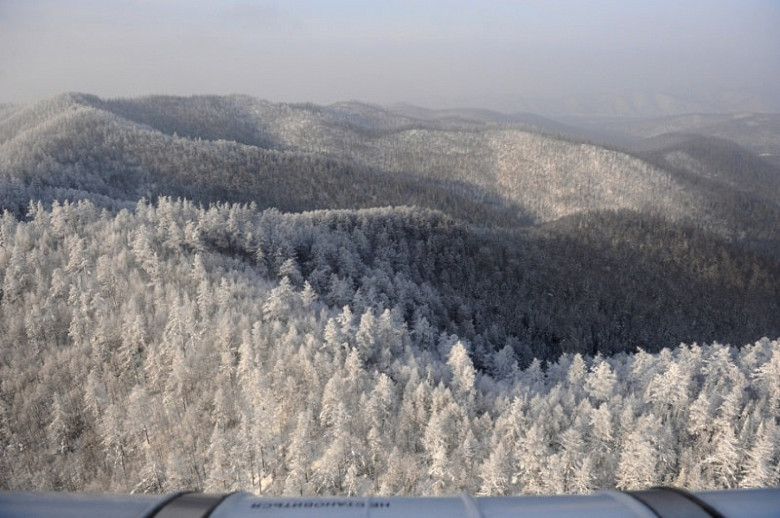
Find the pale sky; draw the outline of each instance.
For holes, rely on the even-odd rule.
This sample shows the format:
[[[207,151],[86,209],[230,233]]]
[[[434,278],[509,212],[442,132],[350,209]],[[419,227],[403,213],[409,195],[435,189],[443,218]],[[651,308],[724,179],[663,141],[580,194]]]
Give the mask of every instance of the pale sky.
[[[738,90],[780,97],[780,0],[395,0],[279,0],[0,0],[0,102],[25,103],[72,90],[110,97],[155,94],[246,94],[274,101],[309,101],[321,104],[353,99],[378,103],[408,102],[432,107],[481,106],[511,111],[521,98],[638,91],[665,92],[695,96]]]

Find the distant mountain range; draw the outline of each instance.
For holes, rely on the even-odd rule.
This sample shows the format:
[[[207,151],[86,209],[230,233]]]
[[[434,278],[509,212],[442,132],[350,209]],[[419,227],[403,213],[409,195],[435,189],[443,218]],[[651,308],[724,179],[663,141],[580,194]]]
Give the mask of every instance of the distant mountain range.
[[[677,116],[694,113],[705,114],[752,113],[780,113],[780,100],[775,92],[768,92],[737,90],[703,93],[633,90],[635,91],[579,93],[574,95],[541,97],[509,96],[502,99],[485,100],[485,105],[499,106],[506,110],[528,112],[541,114],[547,117],[569,121],[600,118],[625,118],[642,119]]]
[[[642,139],[653,139],[650,144],[664,138],[668,135],[685,134],[712,137],[730,140],[748,149],[767,161],[780,166],[780,114],[743,112],[731,114],[693,114],[647,119],[616,119],[596,121],[592,122],[592,127],[597,128],[606,133]],[[648,146],[639,144],[641,148]]]
[[[68,189],[121,201],[161,195],[187,196],[198,201],[255,201],[260,205],[296,210],[411,204],[439,209],[469,221],[544,222],[586,211],[628,209],[663,215],[667,219],[693,222],[729,237],[756,233],[766,238],[775,228],[756,225],[751,212],[776,213],[777,188],[772,167],[745,152],[717,178],[697,166],[682,167],[656,162],[663,143],[658,130],[645,132],[655,140],[632,145],[640,159],[625,151],[587,143],[593,134],[540,117],[471,110],[430,111],[407,106],[396,111],[354,102],[329,106],[273,104],[246,97],[154,97],[124,100],[103,100],[84,94],[68,94],[48,101],[8,112],[0,124],[1,157],[0,172],[19,189]],[[733,151],[731,142],[697,140],[697,154],[723,146]],[[767,115],[754,134],[771,134],[774,119]],[[729,206],[749,202],[755,211],[735,215]],[[743,133],[743,145],[760,146],[771,138],[749,138]],[[680,121],[673,129],[695,129],[704,125]],[[22,195],[16,200],[21,211],[34,196]],[[733,188],[748,182],[751,200],[744,200],[745,188]],[[761,164],[759,178],[751,178],[755,164]],[[745,161],[753,161],[747,171],[738,170]],[[724,177],[734,190],[722,191]],[[751,124],[738,117],[739,124]]]

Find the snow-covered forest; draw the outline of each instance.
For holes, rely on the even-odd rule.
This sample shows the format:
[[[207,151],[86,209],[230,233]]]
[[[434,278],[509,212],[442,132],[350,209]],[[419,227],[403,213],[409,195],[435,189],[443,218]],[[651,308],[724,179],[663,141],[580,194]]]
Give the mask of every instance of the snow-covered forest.
[[[248,490],[263,494],[503,494],[585,492],[601,488],[638,488],[661,484],[691,489],[780,485],[780,270],[776,171],[769,165],[739,170],[759,158],[740,148],[746,159],[724,164],[707,142],[634,154],[556,136],[520,123],[448,119],[420,120],[359,105],[330,107],[275,105],[242,98],[110,100],[68,95],[35,106],[6,109],[0,115],[0,166],[3,212],[0,230],[0,489],[161,492],[187,488],[213,491]]]

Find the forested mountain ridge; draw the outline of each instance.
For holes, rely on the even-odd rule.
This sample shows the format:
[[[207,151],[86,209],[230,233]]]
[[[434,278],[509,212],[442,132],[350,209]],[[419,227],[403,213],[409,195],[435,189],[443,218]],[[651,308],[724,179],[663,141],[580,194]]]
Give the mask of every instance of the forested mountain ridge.
[[[448,307],[429,319],[437,331],[455,332],[490,353],[511,339],[523,357],[555,358],[562,352],[612,353],[640,345],[650,350],[698,340],[745,342],[779,332],[777,319],[778,235],[780,212],[773,168],[732,143],[729,163],[722,154],[707,154],[708,146],[654,149],[644,161],[621,152],[535,133],[507,124],[447,117],[416,119],[375,106],[352,102],[328,106],[276,104],[241,96],[107,100],[84,94],[67,94],[14,112],[1,122],[0,172],[6,177],[5,206],[25,215],[31,200],[85,199],[113,210],[133,207],[136,199],[170,195],[201,203],[229,201],[292,212],[411,205],[437,210],[475,226],[456,226],[466,249],[431,252],[430,267],[410,282],[438,286],[447,275],[462,282],[446,282]],[[345,274],[333,266],[312,284],[320,295],[329,292],[330,273]],[[408,254],[384,273],[391,278],[420,259]],[[289,256],[306,268],[306,249]],[[360,276],[354,276],[349,289],[360,287]],[[373,242],[378,228],[372,227],[366,238]],[[683,151],[693,158],[679,165]]]
[[[666,134],[634,145],[637,155],[646,161],[664,169],[675,173],[680,182],[694,189],[703,189],[708,193],[707,210],[720,213],[722,221],[741,222],[723,230],[745,244],[773,253],[778,247],[778,207],[780,203],[780,168],[729,140],[688,134]],[[753,232],[745,232],[744,228],[752,228]]]
[[[181,196],[202,203],[223,201],[256,202],[259,206],[291,211],[332,208],[356,208],[391,205],[414,204],[443,210],[457,217],[489,224],[517,224],[519,216],[494,195],[483,193],[476,187],[443,186],[437,181],[402,172],[377,175],[372,170],[341,159],[309,152],[269,149],[226,140],[204,140],[169,135],[84,103],[83,96],[74,94],[58,98],[27,110],[20,110],[3,122],[5,140],[0,148],[0,172],[5,182],[2,205],[22,216],[30,199],[40,199],[47,203],[57,199],[89,199],[108,208],[120,208],[143,197],[153,199],[161,195]],[[182,133],[202,131],[185,119],[182,126]]]
[[[694,134],[730,140],[760,155],[770,155],[776,158],[780,156],[780,144],[776,136],[780,130],[780,113],[759,113],[743,112],[739,113],[711,114],[701,113],[646,119],[608,119],[593,122],[594,126],[606,131],[642,139],[646,139],[674,133]]]
[[[141,196],[183,196],[204,203],[219,201],[257,202],[260,207],[302,210],[412,204],[440,210],[478,224],[510,226],[540,222],[589,211],[629,209],[703,226],[728,238],[766,241],[780,221],[776,181],[751,190],[748,198],[722,193],[722,186],[695,181],[701,172],[638,159],[619,151],[530,131],[526,125],[461,118],[417,119],[374,106],[357,103],[342,103],[331,106],[275,104],[243,96],[105,100],[82,94],[68,94],[15,112],[0,123],[0,172],[10,183],[8,190],[18,192],[17,199],[6,199],[5,205],[22,213],[28,199],[61,198],[64,189],[134,201]],[[45,192],[25,193],[31,183]]]
[[[764,197],[768,201],[780,203],[780,188],[771,188],[778,180],[778,168],[763,160],[743,147],[730,140],[693,134],[677,133],[668,133],[652,138],[646,139],[633,146],[642,157],[666,169],[674,168],[687,169],[700,178],[722,183],[734,190],[751,194],[757,198]]]
[[[253,489],[270,494],[542,493],[667,484],[693,488],[769,485],[780,482],[777,418],[780,294],[778,185],[772,167],[734,144],[684,140],[627,152],[534,130],[527,124],[465,114],[421,117],[355,102],[328,106],[276,104],[242,96],[106,100],[83,94],[68,94],[31,106],[3,109],[0,118],[0,266],[0,488],[144,491]]]

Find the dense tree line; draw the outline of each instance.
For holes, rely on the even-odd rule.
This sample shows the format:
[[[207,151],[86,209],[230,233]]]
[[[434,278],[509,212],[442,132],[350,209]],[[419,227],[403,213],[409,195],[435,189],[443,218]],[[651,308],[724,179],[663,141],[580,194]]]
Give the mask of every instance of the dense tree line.
[[[6,213],[0,222],[0,276],[2,280],[0,351],[0,488],[155,492],[197,487],[217,492],[243,488],[266,494],[435,494],[463,491],[485,494],[578,492],[607,487],[631,488],[662,484],[699,488],[775,485],[779,481],[777,420],[780,409],[780,342],[763,339],[739,349],[722,345],[685,345],[653,354],[640,350],[606,357],[566,353],[545,363],[536,359],[523,368],[513,343],[479,357],[472,341],[434,325],[446,303],[440,287],[425,279],[426,268],[451,269],[464,258],[446,257],[448,244],[462,239],[457,223],[418,209],[290,215],[235,205],[201,208],[190,203],[162,200],[156,207],[145,203],[113,215],[85,202],[57,204],[50,211],[34,205],[27,223]],[[467,309],[454,310],[453,320],[469,318]],[[396,275],[383,275],[385,263]]]

